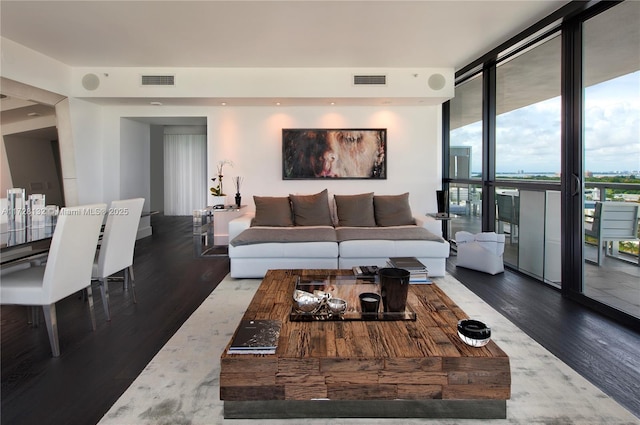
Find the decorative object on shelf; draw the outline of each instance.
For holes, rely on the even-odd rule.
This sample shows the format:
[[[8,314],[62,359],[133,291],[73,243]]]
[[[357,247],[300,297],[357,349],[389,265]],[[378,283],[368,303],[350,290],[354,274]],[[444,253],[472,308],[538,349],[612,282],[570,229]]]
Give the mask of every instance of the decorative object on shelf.
[[[490,341],[491,333],[491,329],[484,323],[478,320],[467,319],[463,320],[460,320],[457,325],[458,334],[462,341],[471,346],[476,347],[481,347],[485,345]]]
[[[241,200],[240,187],[244,177],[236,176],[234,180],[236,190],[235,199],[236,207],[239,208],[241,207]]]
[[[283,155],[283,179],[320,179],[324,178],[341,179],[386,179],[386,129],[282,129]]]
[[[28,198],[28,222],[30,227],[37,228],[44,227],[45,223],[45,194],[31,194]]]
[[[446,216],[447,212],[447,208],[449,203],[449,195],[448,190],[438,190],[436,191],[437,201],[438,215],[441,216]]]
[[[8,224],[10,230],[22,229],[26,224],[26,213],[27,207],[24,188],[12,188],[7,190]]]
[[[233,162],[228,160],[223,160],[218,162],[217,167],[218,177],[218,182],[217,186],[210,188],[210,191],[213,196],[226,196],[223,190],[222,180],[223,176],[223,169],[224,165],[233,166]],[[215,183],[216,177],[210,179]]]
[[[223,169],[224,165],[233,166],[233,162],[228,160],[223,160],[218,162],[217,166],[218,178],[217,176],[218,182],[217,186],[209,188],[212,196],[213,207],[220,206],[220,204],[223,208],[226,204],[226,195],[223,190],[222,180],[223,176]],[[211,180],[215,183],[216,179],[214,176]]]

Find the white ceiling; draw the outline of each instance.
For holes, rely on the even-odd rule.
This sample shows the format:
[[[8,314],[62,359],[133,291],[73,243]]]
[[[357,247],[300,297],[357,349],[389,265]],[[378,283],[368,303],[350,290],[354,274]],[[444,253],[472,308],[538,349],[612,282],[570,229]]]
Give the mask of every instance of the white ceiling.
[[[567,3],[567,0],[456,1],[312,1],[300,0],[278,1],[151,1],[61,1],[1,0],[0,5],[0,35],[6,38],[74,67],[108,66],[113,67],[379,67],[452,67],[457,70]]]
[[[276,1],[234,1],[200,0],[193,1],[119,0],[112,1],[0,0],[0,36],[74,67],[271,67],[420,68],[441,67],[459,69],[569,2],[565,0],[437,1],[424,0],[404,1],[316,1],[298,0]],[[104,102],[148,104],[148,99],[92,99]],[[326,104],[323,99],[296,99],[298,105]],[[270,100],[242,99],[243,105],[264,104]],[[213,99],[188,99],[190,105],[209,104]],[[25,107],[12,113],[23,116],[34,111]],[[180,99],[160,99],[167,105],[184,101]],[[9,108],[3,108],[2,122],[10,118]],[[367,99],[365,104],[378,104],[384,100]],[[359,100],[350,100],[356,106]]]

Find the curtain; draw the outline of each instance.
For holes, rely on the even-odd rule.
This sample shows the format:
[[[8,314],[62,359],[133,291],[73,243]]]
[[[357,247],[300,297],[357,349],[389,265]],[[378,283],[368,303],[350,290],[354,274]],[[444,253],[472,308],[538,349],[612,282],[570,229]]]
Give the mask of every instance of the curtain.
[[[206,153],[206,135],[178,135],[164,134],[164,215],[192,215],[194,209],[206,208],[207,198]]]

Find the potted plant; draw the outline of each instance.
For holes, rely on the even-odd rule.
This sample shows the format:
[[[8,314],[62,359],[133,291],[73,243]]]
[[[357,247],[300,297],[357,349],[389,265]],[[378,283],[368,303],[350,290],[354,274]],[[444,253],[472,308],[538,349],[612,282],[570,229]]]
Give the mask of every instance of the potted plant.
[[[226,195],[223,190],[223,186],[222,182],[223,176],[223,169],[224,165],[234,166],[232,161],[226,160],[218,161],[217,168],[218,175],[217,179],[218,181],[216,186],[210,188],[210,192],[212,196],[212,201],[214,206],[219,205],[226,205]],[[211,179],[215,185],[216,177]]]

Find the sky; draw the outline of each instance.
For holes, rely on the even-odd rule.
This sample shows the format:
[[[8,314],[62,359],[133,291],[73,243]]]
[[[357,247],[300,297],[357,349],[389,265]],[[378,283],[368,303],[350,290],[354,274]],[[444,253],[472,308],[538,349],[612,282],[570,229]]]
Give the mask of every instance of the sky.
[[[585,170],[595,172],[626,172],[640,170],[640,71],[632,73],[587,88],[585,92]],[[526,173],[536,172],[559,173],[561,168],[560,147],[560,128],[561,109],[560,96],[542,102],[508,112],[497,117],[496,142],[496,167],[498,173],[517,173],[520,169]],[[481,172],[481,151],[482,129],[481,121],[453,130],[451,134],[451,145],[472,146],[472,173]]]

